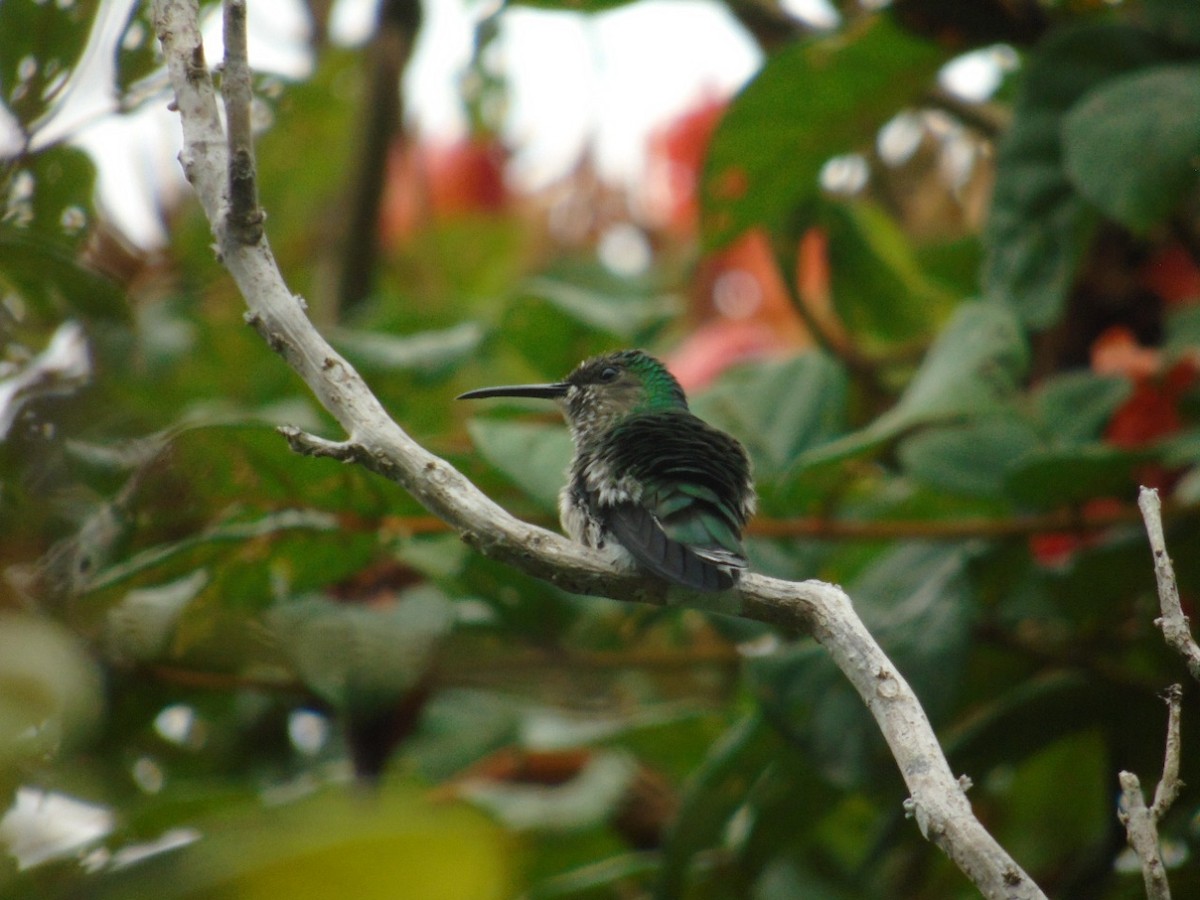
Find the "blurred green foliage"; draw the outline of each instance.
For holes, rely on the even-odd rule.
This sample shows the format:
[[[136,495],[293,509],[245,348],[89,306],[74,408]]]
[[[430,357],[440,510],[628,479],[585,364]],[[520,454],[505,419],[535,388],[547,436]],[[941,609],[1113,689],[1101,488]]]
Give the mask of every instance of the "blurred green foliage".
[[[299,897],[341,890],[360,897],[946,898],[975,896],[970,884],[903,817],[904,787],[866,709],[820,648],[805,637],[694,611],[640,609],[566,594],[472,553],[393,485],[360,469],[293,455],[273,427],[286,423],[341,437],[277,357],[242,322],[242,303],[212,257],[207,226],[192,207],[176,214],[164,258],[137,260],[135,278],[93,203],[94,162],[62,141],[41,142],[102,4],[0,2],[0,98],[23,139],[0,171],[0,604],[0,806],[11,807],[0,833],[13,855],[0,863],[0,895],[15,897]],[[884,14],[853,14],[831,35],[786,35],[718,125],[701,183],[702,245],[710,251],[749,228],[763,228],[789,267],[799,238],[814,227],[827,237],[831,304],[857,357],[839,337],[794,356],[733,367],[694,399],[700,414],[743,439],[754,458],[764,520],[749,540],[755,569],[783,577],[837,581],[920,696],[984,823],[1053,897],[1111,899],[1141,897],[1141,877],[1126,866],[1115,808],[1117,770],[1133,769],[1149,784],[1161,767],[1165,715],[1156,694],[1185,671],[1157,634],[1153,569],[1132,503],[1139,480],[1155,479],[1173,499],[1168,531],[1186,603],[1198,595],[1200,405],[1193,379],[1169,390],[1170,373],[1200,346],[1196,307],[1160,304],[1161,370],[1141,377],[1052,359],[1058,335],[1091,327],[1076,314],[1108,234],[1119,233],[1135,253],[1114,263],[1135,283],[1143,261],[1171,242],[1198,247],[1200,20],[1186,4],[1162,1],[1058,8],[1000,95],[1012,117],[996,138],[995,187],[983,232],[915,236],[893,194],[830,194],[817,180],[827,159],[871,147],[892,116],[926,104],[937,71],[962,48],[909,33]],[[692,326],[679,301],[699,249],[660,253],[644,275],[615,275],[588,246],[560,247],[522,210],[425,221],[386,252],[373,298],[342,318],[326,293],[353,152],[354,101],[366,80],[363,55],[325,47],[303,82],[261,84],[271,123],[260,139],[261,193],[280,267],[401,424],[517,513],[549,525],[570,444],[561,424],[523,404],[469,411],[452,398],[467,387],[559,377],[585,355],[623,345],[669,350]],[[44,861],[20,843],[49,823],[27,815],[31,791],[98,804],[107,823]],[[139,7],[112,48],[117,106],[131,110],[155,91],[150,25]],[[1178,895],[1199,892],[1195,798],[1186,792],[1163,827]],[[1200,720],[1190,699],[1184,710],[1184,780],[1198,783]],[[353,763],[373,787],[346,785]]]

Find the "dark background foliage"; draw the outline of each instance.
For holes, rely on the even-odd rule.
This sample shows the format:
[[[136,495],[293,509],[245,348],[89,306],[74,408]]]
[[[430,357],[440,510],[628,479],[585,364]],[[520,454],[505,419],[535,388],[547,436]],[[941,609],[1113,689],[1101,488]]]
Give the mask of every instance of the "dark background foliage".
[[[754,568],[780,577],[837,581],[920,696],[983,822],[1053,897],[1142,897],[1116,818],[1116,772],[1127,767],[1151,784],[1162,765],[1163,689],[1185,672],[1159,637],[1151,560],[1133,501],[1139,482],[1161,488],[1185,605],[1197,596],[1200,478],[1196,349],[1200,341],[1200,14],[1177,0],[1070,4],[897,2],[879,13],[844,4],[840,28],[817,35],[773,5],[727,4],[767,52],[762,69],[738,95],[667,126],[652,151],[692,179],[666,217],[649,223],[584,163],[551,193],[518,197],[507,184],[487,100],[505,81],[479,62],[504,9],[481,21],[474,79],[462,82],[475,133],[455,148],[427,148],[403,132],[394,87],[419,19],[412,4],[387,4],[365,53],[327,46],[316,2],[312,76],[289,84],[263,79],[259,169],[270,238],[291,285],[404,426],[518,514],[550,525],[570,443],[559,422],[527,405],[467,409],[452,398],[471,386],[557,378],[591,352],[638,345],[669,356],[705,418],[743,438],[754,458],[762,510],[749,535]],[[821,650],[805,638],[698,610],[646,609],[565,594],[473,554],[394,486],[359,469],[292,455],[273,427],[284,422],[339,436],[298,382],[242,321],[242,303],[212,257],[207,227],[190,201],[165,210],[170,249],[151,255],[125,244],[94,204],[95,162],[48,131],[103,4],[0,2],[0,97],[24,139],[0,170],[6,204],[0,230],[0,796],[11,810],[1,826],[0,892],[12,897],[273,897],[339,891],[361,897],[969,898],[973,888],[903,817],[904,788],[866,710]],[[135,8],[118,48],[114,94],[123,110],[163,101],[147,10]],[[967,49],[1005,42],[1020,62],[993,100],[971,104],[937,86],[938,70]],[[1200,892],[1194,794],[1186,791],[1162,830],[1178,895]],[[654,251],[646,271],[621,275],[596,256],[605,229],[632,222]],[[901,114],[920,131],[917,149],[900,161],[880,152],[879,131]],[[757,306],[733,317],[712,300],[731,271],[754,283]],[[1200,717],[1186,685],[1183,780],[1199,784]],[[84,838],[49,840],[43,860],[29,842],[54,823],[93,822]],[[866,178],[851,187],[821,176],[849,153]],[[972,163],[953,180],[939,166],[952,142]],[[561,4],[588,14],[619,4]]]

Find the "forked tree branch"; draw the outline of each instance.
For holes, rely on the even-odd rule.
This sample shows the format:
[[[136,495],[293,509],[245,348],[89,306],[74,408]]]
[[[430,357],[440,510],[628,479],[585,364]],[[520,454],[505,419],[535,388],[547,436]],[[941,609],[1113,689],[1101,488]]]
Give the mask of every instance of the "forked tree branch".
[[[303,301],[287,290],[265,237],[246,241],[231,217],[228,174],[230,158],[217,109],[216,93],[206,65],[197,22],[196,0],[154,0],[154,17],[183,126],[182,165],[208,216],[221,257],[249,307],[245,318],[299,375],[346,432],[346,440],[331,441],[288,428],[283,433],[297,452],[358,463],[400,484],[478,551],[574,592],[658,605],[668,603],[667,586],[654,578],[622,570],[597,553],[546,530],[518,521],[485,496],[456,469],[418,445],[392,420],[355,370],[319,335],[306,316]],[[822,644],[868,706],[890,748],[911,795],[906,804],[922,833],[942,849],[988,899],[1023,900],[1045,897],[1039,888],[973,816],[963,783],[953,775],[917,697],[854,612],[850,600],[840,588],[815,581],[795,583],[750,573],[722,601],[718,611],[772,624],[794,633],[809,632]]]
[[[1180,724],[1182,689],[1178,683],[1168,687],[1166,695],[1169,713],[1163,772],[1155,793],[1153,803],[1147,807],[1138,776],[1130,771],[1120,771],[1118,778],[1122,791],[1119,818],[1126,830],[1127,839],[1141,866],[1148,900],[1170,900],[1171,893],[1161,852],[1157,825],[1178,796],[1184,784],[1179,779],[1181,748]]]
[[[1189,621],[1183,610],[1173,567],[1166,548],[1160,501],[1157,489],[1142,487],[1139,494],[1138,504],[1143,516],[1154,561],[1154,566],[1162,616],[1155,620],[1155,624],[1162,630],[1165,642],[1182,656],[1193,679],[1200,681],[1200,649],[1191,633]]]
[[[1126,830],[1127,840],[1138,859],[1143,873],[1148,900],[1170,900],[1171,894],[1160,847],[1158,824],[1168,811],[1183,788],[1179,775],[1181,748],[1180,724],[1182,688],[1176,683],[1169,688],[1166,695],[1169,711],[1163,773],[1155,792],[1153,803],[1147,807],[1137,774],[1126,771],[1119,772],[1122,806],[1119,817]],[[1141,487],[1138,499],[1153,556],[1161,616],[1154,622],[1162,631],[1166,644],[1182,656],[1192,677],[1200,682],[1200,649],[1191,632],[1189,620],[1182,608],[1175,573],[1166,547],[1160,500],[1156,489]]]

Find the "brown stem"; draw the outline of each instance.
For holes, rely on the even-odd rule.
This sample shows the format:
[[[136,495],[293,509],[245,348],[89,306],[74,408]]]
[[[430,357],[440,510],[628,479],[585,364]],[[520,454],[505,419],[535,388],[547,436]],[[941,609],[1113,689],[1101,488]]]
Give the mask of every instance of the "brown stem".
[[[835,541],[906,540],[954,540],[1019,537],[1048,533],[1065,532],[1083,534],[1141,521],[1137,507],[1126,505],[1092,512],[1068,509],[1034,515],[999,518],[980,517],[932,520],[841,521],[823,517],[777,519],[760,516],[751,521],[747,529],[747,535],[768,538],[806,538]],[[401,536],[443,533],[452,529],[436,516],[386,516],[380,527]],[[1174,505],[1167,509],[1168,517],[1179,518],[1196,514],[1200,508]],[[535,520],[537,524],[553,527],[552,520]],[[364,527],[375,527],[368,522]]]
[[[889,406],[892,398],[880,376],[880,366],[878,362],[862,352],[846,335],[835,336],[808,303],[796,283],[796,273],[797,261],[794,243],[790,238],[785,238],[782,247],[777,241],[773,247],[776,264],[779,269],[791,303],[815,342],[823,350],[841,360],[867,395],[871,409]]]
[[[245,0],[224,0],[225,59],[222,80],[222,93],[226,114],[229,157],[228,178],[229,202],[228,217],[230,237],[246,245],[256,245],[263,237],[263,213],[258,204],[251,118],[252,93],[251,72],[248,60]]]
[[[375,281],[379,249],[379,218],[390,147],[402,121],[401,78],[415,43],[421,16],[419,0],[383,0],[379,8],[377,32],[368,50],[368,83],[362,113],[360,150],[353,167],[345,232],[342,238],[336,306],[340,312],[349,310],[369,296]]]
[[[926,105],[933,109],[941,110],[984,137],[995,140],[1007,130],[1011,116],[994,104],[969,102],[948,91],[939,88],[929,92],[924,99]]]

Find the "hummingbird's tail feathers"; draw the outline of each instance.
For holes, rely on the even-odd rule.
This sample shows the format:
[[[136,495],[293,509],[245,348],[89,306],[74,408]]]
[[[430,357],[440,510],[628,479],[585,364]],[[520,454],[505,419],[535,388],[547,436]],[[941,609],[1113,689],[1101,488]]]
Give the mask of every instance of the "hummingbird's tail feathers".
[[[717,592],[732,588],[746,563],[744,558],[724,550],[689,546],[671,538],[663,529],[657,518],[645,507],[626,503],[608,507],[605,511],[605,525],[617,539],[644,568],[667,580],[698,591]]]

